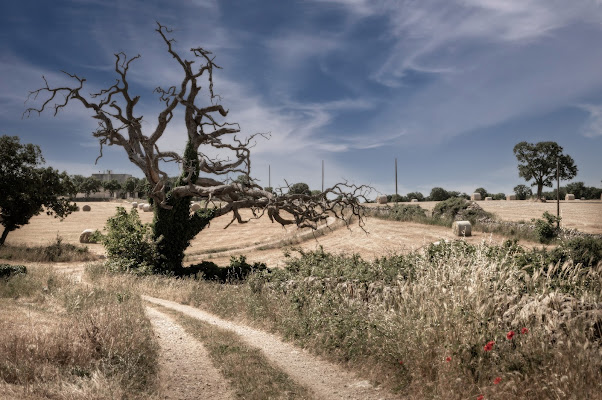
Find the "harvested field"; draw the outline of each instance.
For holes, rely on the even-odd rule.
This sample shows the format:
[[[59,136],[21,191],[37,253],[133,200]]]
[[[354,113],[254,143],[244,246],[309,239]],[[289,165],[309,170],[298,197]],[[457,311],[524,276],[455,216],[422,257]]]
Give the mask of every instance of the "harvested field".
[[[582,200],[568,201],[560,200],[560,211],[562,219],[561,226],[589,233],[602,234],[602,201],[596,200],[580,201]],[[550,202],[544,203],[528,201],[512,201],[500,200],[498,201],[479,201],[478,203],[484,210],[495,214],[498,219],[505,221],[512,221],[516,222],[521,221],[528,222],[533,218],[541,218],[542,214],[546,211],[556,216],[556,202]],[[431,211],[438,202],[419,202],[419,206],[429,211]],[[377,204],[370,204],[373,208]],[[387,203],[391,206],[395,203]]]
[[[359,254],[363,257],[369,259],[394,253],[404,253],[441,239],[455,239],[450,228],[407,222],[386,221],[372,218],[367,219],[365,228],[367,232],[362,231],[356,224],[349,230],[339,224],[315,237],[309,229],[300,230],[292,226],[284,228],[264,217],[244,224],[233,223],[228,229],[223,229],[230,221],[229,215],[213,220],[210,226],[195,238],[187,252],[187,263],[193,263],[203,260],[210,260],[220,264],[227,264],[231,255],[244,254],[249,262],[262,261],[273,267],[282,264],[283,250],[292,246],[299,247],[305,250],[314,250],[323,245],[325,251],[336,253]],[[107,218],[114,215],[116,206],[130,207],[127,203],[109,202],[91,203],[92,210],[86,213],[80,212],[73,213],[62,222],[44,214],[32,218],[29,224],[11,233],[6,240],[10,244],[44,245],[54,240],[57,235],[61,236],[65,242],[78,244],[79,236],[84,229],[103,229]],[[480,202],[489,210],[499,209],[498,216],[517,215],[521,205],[529,208],[530,212],[541,215],[543,211],[535,206],[550,206],[550,204],[519,202],[508,205],[501,202]],[[473,244],[484,240],[498,243],[504,240],[503,236],[473,232],[473,236],[465,239]],[[568,219],[575,224],[588,222],[588,218],[581,218],[578,208]],[[102,244],[87,244],[91,251],[100,254],[105,253]],[[154,214],[141,212],[140,217],[143,222],[151,222]],[[602,202],[587,204],[594,210],[602,211]],[[421,206],[432,209],[435,203],[424,202]],[[598,221],[597,225],[602,233],[602,221]],[[536,244],[524,242],[523,245],[532,246]],[[590,216],[589,223],[597,220]],[[508,211],[515,209],[515,215]],[[507,206],[507,210],[499,206]],[[598,220],[602,218],[598,212]],[[583,207],[586,203],[577,205]]]

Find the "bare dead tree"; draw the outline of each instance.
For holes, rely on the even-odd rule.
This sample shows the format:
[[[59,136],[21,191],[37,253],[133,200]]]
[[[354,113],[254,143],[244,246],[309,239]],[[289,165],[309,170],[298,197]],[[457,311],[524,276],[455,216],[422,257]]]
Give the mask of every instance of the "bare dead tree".
[[[28,117],[33,113],[40,113],[51,108],[55,115],[73,101],[78,102],[91,112],[93,118],[98,120],[98,128],[92,133],[100,142],[100,158],[105,145],[122,147],[130,159],[145,175],[152,188],[150,195],[156,205],[155,210],[159,220],[167,216],[177,206],[179,213],[173,212],[170,220],[189,218],[188,223],[193,226],[185,236],[185,245],[214,217],[232,213],[232,222],[246,223],[251,219],[241,216],[240,209],[252,209],[252,219],[265,215],[279,224],[314,228],[330,215],[345,221],[354,215],[362,226],[361,202],[370,187],[338,183],[317,196],[267,192],[250,178],[251,166],[250,151],[256,138],[269,136],[260,132],[242,140],[237,135],[240,131],[239,124],[224,121],[229,112],[220,103],[221,98],[213,92],[213,72],[220,68],[215,62],[211,52],[199,47],[190,49],[194,60],[183,59],[174,49],[175,40],[169,37],[171,30],[157,22],[157,32],[167,47],[167,51],[181,67],[184,77],[179,86],[154,89],[164,107],[157,117],[157,127],[151,132],[143,132],[142,115],[136,115],[135,108],[141,96],[132,96],[127,75],[131,65],[140,55],[129,58],[122,52],[115,54],[116,82],[108,88],[88,95],[83,94],[86,78],[62,71],[74,81],[76,85],[52,88],[43,76],[45,86],[30,93],[30,98],[44,97],[41,106],[28,108],[23,115]],[[176,109],[183,110],[188,142],[184,154],[160,150],[157,143],[173,119]],[[161,168],[164,162],[180,162],[183,172],[175,187],[166,187],[168,176]],[[212,203],[211,213],[188,215],[190,200],[194,196],[206,199],[206,210]],[[247,175],[249,184],[218,179],[231,173]],[[202,84],[207,82],[210,105],[200,105],[198,99]],[[226,158],[212,158],[205,149],[229,153]],[[175,234],[172,229],[155,228],[156,237]],[[201,172],[214,177],[200,177]]]

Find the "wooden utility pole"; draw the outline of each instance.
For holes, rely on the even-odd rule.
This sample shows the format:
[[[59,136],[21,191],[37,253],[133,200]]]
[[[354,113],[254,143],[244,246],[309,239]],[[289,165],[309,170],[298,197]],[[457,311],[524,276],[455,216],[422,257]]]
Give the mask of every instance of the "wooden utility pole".
[[[397,158],[395,158],[395,196],[395,201],[397,204],[399,196],[398,195],[398,183],[397,166]]]
[[[559,202],[560,198],[559,189],[559,180],[560,182],[559,175],[559,158],[557,157],[557,203],[557,217],[556,228],[559,229],[560,215],[559,217],[560,211],[560,207]]]
[[[271,187],[271,165],[269,165],[268,168],[268,187]]]
[[[324,192],[324,160],[322,160],[322,192]]]

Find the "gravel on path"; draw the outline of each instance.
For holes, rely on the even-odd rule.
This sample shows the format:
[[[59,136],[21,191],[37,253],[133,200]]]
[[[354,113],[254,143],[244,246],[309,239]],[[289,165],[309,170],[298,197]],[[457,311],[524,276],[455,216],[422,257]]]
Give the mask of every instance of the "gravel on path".
[[[282,341],[274,335],[220,318],[203,310],[167,300],[142,295],[143,300],[170,308],[219,327],[233,331],[239,335],[243,341],[252,346],[261,349],[268,359],[285,372],[294,380],[311,389],[319,399],[332,400],[344,399],[355,400],[385,400],[399,398],[372,385],[368,381],[360,379],[352,373],[344,370],[339,366],[320,359],[303,350]]]

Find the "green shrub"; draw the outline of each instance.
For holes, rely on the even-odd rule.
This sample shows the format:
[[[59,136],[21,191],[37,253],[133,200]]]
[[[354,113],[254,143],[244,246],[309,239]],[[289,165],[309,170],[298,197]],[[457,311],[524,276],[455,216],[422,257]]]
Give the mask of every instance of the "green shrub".
[[[237,281],[244,281],[251,273],[263,271],[269,272],[265,264],[257,262],[253,264],[247,263],[244,255],[236,257],[232,255],[229,266],[225,267],[220,267],[216,264],[212,262],[206,261],[182,269],[178,276],[193,276],[198,279],[202,277],[204,279],[223,283]]]
[[[426,210],[417,205],[408,205],[406,204],[400,205],[399,204],[392,207],[389,214],[391,219],[397,221],[411,221],[422,218],[426,218]]]
[[[142,274],[151,273],[156,260],[160,257],[157,249],[157,243],[153,240],[151,227],[150,224],[142,224],[136,209],[132,209],[129,214],[123,207],[118,207],[116,215],[107,220],[107,234],[103,237],[102,241],[107,253],[109,259],[106,264],[111,271],[118,272],[132,272]]]
[[[448,219],[453,220],[458,213],[462,210],[466,209],[468,202],[463,198],[450,198],[436,204],[434,208],[432,213],[433,217],[445,218]]]
[[[553,215],[546,211],[543,215],[543,219],[532,219],[532,221],[535,225],[535,229],[539,239],[540,243],[549,243],[553,239],[557,237],[557,230],[554,225],[562,219]]]
[[[14,275],[22,274],[26,274],[27,270],[26,266],[22,265],[21,265],[0,264],[0,278],[8,278]]]
[[[586,266],[595,266],[602,261],[602,240],[589,237],[582,238],[576,238],[560,243],[562,244],[552,251],[552,262],[564,262],[570,258],[576,264],[580,263]]]

